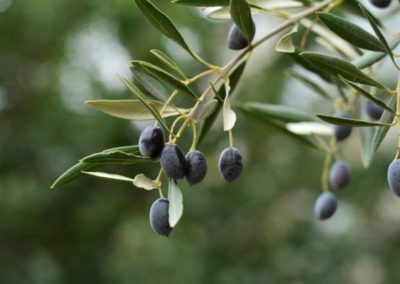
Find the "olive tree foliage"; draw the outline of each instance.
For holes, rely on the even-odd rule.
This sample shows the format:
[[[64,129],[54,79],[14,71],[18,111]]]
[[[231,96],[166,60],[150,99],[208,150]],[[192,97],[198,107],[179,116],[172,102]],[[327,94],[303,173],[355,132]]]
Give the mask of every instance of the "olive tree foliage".
[[[400,127],[400,76],[397,89],[391,89],[378,79],[377,67],[384,58],[389,57],[396,69],[400,70],[394,49],[400,42],[399,35],[389,35],[375,18],[363,5],[353,0],[351,4],[370,25],[372,33],[336,13],[345,2],[341,0],[248,1],[244,0],[174,0],[172,5],[187,5],[187,9],[207,7],[208,18],[229,21],[233,23],[228,36],[227,46],[238,53],[222,67],[204,60],[191,46],[168,16],[149,0],[133,0],[135,4],[149,24],[192,56],[193,63],[204,67],[200,73],[188,76],[168,54],[160,50],[149,50],[160,63],[156,64],[136,59],[128,63],[135,77],[150,78],[174,89],[171,93],[160,96],[146,80],[130,80],[118,75],[121,81],[131,93],[134,98],[123,100],[92,100],[86,102],[89,106],[114,117],[131,120],[153,120],[154,124],[143,131],[137,145],[116,147],[86,156],[60,176],[53,184],[52,188],[68,183],[84,174],[127,182],[146,190],[158,190],[160,197],[153,205],[150,216],[151,225],[156,232],[167,236],[183,214],[183,196],[177,181],[185,178],[190,185],[201,183],[208,170],[206,158],[198,149],[221,112],[224,121],[220,127],[228,142],[220,157],[218,165],[221,177],[228,183],[240,177],[243,165],[241,153],[234,141],[234,129],[236,121],[243,115],[273,126],[300,143],[325,153],[322,176],[322,194],[316,201],[315,213],[317,218],[323,220],[333,216],[337,203],[334,191],[345,187],[351,180],[350,168],[340,155],[341,144],[352,134],[352,128],[361,127],[361,155],[364,166],[368,167],[390,127]],[[303,69],[287,70],[289,75],[311,88],[332,106],[332,113],[317,113],[313,115],[294,108],[251,101],[240,98],[231,102],[235,89],[246,69],[246,64],[254,50],[268,41],[275,41],[275,51],[290,57]],[[98,171],[105,166],[116,164],[132,165],[146,163],[161,168],[157,177],[149,177],[144,173],[137,173],[134,178]],[[252,19],[255,14],[278,17],[284,19],[262,37],[255,40],[256,25]],[[388,176],[390,185],[398,195],[400,170],[398,166],[391,166]],[[180,143],[184,135],[191,137],[191,145],[187,155]],[[190,102],[190,107],[177,105],[176,98],[185,95]],[[334,93],[325,89],[313,74],[336,88]],[[310,42],[319,47],[322,52],[309,51]],[[400,145],[395,155],[395,161],[400,157]],[[384,5],[378,1],[371,1],[378,7]],[[203,90],[198,93],[199,86],[205,86]]]

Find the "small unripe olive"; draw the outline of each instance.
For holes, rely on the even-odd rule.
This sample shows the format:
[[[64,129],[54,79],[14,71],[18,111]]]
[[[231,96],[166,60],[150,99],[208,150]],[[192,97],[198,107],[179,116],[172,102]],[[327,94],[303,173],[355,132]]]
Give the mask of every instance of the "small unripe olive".
[[[384,109],[380,106],[370,101],[369,100],[366,104],[366,111],[370,118],[375,120],[379,120],[381,117],[384,111]]]
[[[202,152],[196,150],[189,152],[186,156],[186,161],[187,169],[186,176],[185,176],[190,185],[198,184],[199,183],[203,180],[206,175],[207,171],[207,163],[205,157]]]
[[[329,192],[325,192],[321,194],[320,194],[315,203],[314,210],[315,216],[320,220],[324,220],[328,219],[333,216],[337,208],[337,200],[334,194],[333,194]]]
[[[228,47],[233,50],[240,50],[246,48],[249,44],[248,40],[246,38],[235,24],[233,24],[230,29],[228,36]]]
[[[147,126],[141,133],[139,140],[139,150],[142,156],[151,158],[152,159],[156,158],[160,155],[162,150],[164,146],[164,137],[163,132],[161,128],[157,126]]]
[[[172,229],[170,226],[169,221],[169,212],[168,214],[169,206],[169,200],[165,198],[158,198],[152,205],[150,209],[149,217],[151,226],[154,231],[163,236],[167,236],[171,233]]]
[[[173,179],[184,179],[187,169],[186,160],[184,155],[180,147],[176,145],[172,144],[168,144],[164,146],[161,154],[160,163],[163,170],[167,176]]]
[[[391,5],[391,0],[370,0],[370,3],[374,6],[378,8],[386,8]]]
[[[242,157],[240,152],[237,148],[231,147],[224,149],[220,155],[219,159],[219,163],[218,165],[220,174],[225,181],[230,182],[234,180],[239,177],[242,171],[243,167]]]
[[[387,175],[388,184],[393,192],[395,194],[400,197],[400,160],[398,159],[393,161],[392,161],[388,168]]]
[[[335,137],[337,141],[342,141],[349,137],[352,131],[352,127],[351,126],[339,125],[334,125],[333,127],[334,133],[334,137]],[[334,116],[341,118],[350,118],[350,114],[347,112],[342,111],[334,114]]]
[[[351,171],[350,167],[347,162],[343,160],[339,160],[334,163],[331,168],[329,174],[329,182],[332,188],[337,190],[345,188],[350,182],[351,180]]]

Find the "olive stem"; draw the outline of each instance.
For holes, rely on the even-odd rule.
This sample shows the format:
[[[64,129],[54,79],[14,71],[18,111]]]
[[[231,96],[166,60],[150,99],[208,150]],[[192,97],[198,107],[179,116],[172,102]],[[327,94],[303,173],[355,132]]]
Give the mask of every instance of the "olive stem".
[[[208,70],[207,70],[203,72],[202,72],[195,76],[184,81],[185,84],[188,85],[203,77],[208,75],[212,73],[215,73],[215,70],[210,69]]]
[[[232,129],[228,131],[229,139],[229,146],[232,147],[233,147],[234,143],[233,142],[233,136]]]
[[[321,178],[322,186],[322,191],[325,192],[329,192],[329,179],[328,181],[329,168],[332,161],[332,152],[330,151],[329,150],[326,154],[323,167],[322,180]]]
[[[197,137],[197,132],[196,125],[194,121],[191,122],[191,123],[193,135],[193,136],[192,140],[193,138],[192,144],[190,148],[190,151],[194,151],[196,149]]]
[[[178,122],[186,117],[187,116],[179,116],[173,123],[171,127],[171,131],[169,137],[169,142],[175,143],[174,142],[175,138],[172,137],[175,136],[175,137],[178,135],[174,135],[173,132]]]

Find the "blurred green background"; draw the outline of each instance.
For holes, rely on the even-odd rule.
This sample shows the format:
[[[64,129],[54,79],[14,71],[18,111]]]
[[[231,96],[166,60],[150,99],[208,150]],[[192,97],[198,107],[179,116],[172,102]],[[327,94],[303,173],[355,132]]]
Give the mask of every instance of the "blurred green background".
[[[395,134],[391,133],[368,171],[362,168],[358,152],[360,145],[357,130],[343,146],[343,154],[353,167],[353,182],[347,190],[338,194],[340,202],[338,213],[330,221],[318,222],[313,215],[313,204],[321,189],[320,182],[323,153],[306,148],[266,125],[240,114],[235,132],[235,140],[245,157],[245,170],[240,179],[231,184],[222,183],[216,166],[219,153],[228,143],[219,121],[200,148],[208,156],[209,174],[202,184],[189,188],[183,181],[180,185],[184,195],[184,216],[169,238],[161,237],[151,230],[148,220],[148,208],[158,196],[157,192],[145,192],[124,183],[85,177],[54,190],[48,189],[56,177],[83,156],[112,147],[136,144],[143,123],[133,123],[109,117],[88,108],[83,102],[88,99],[118,99],[131,97],[116,77],[117,72],[132,78],[126,63],[133,58],[154,61],[149,52],[153,47],[164,50],[180,63],[188,75],[203,70],[175,45],[163,37],[147,23],[130,0],[36,0],[0,0],[0,284],[95,283],[228,283],[364,283],[400,283],[400,201],[391,194],[386,184],[386,169],[395,152]],[[270,103],[285,103],[311,112],[315,106],[328,113],[333,111],[308,89],[285,78],[284,71],[293,64],[288,56],[282,56],[273,51],[273,44],[267,44],[256,52],[234,97],[236,101],[255,100]],[[172,5],[167,1],[156,1],[174,20],[192,46],[211,62],[222,64],[235,54],[226,47],[225,39],[230,23],[206,20],[199,10]],[[158,172],[156,167],[112,167],[108,171],[132,176],[141,172],[153,177]],[[267,32],[277,21],[264,16],[256,18],[260,34]],[[395,73],[393,69],[384,76],[390,85],[395,79]]]

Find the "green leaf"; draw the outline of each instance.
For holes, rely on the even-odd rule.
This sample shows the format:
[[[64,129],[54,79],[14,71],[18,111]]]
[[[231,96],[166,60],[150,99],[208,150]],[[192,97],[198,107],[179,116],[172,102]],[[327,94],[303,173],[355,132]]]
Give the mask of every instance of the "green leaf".
[[[145,72],[149,75],[157,79],[165,82],[169,84],[178,89],[184,93],[189,95],[195,98],[197,98],[197,96],[188,86],[183,83],[177,78],[170,74],[164,70],[148,62],[135,60],[130,62],[130,67],[133,72],[135,72],[135,70],[140,70]]]
[[[374,133],[371,144],[370,153],[366,154],[368,155],[366,161],[368,165],[371,161],[374,154],[378,149],[390,128],[390,126],[385,126],[383,127],[377,127],[374,129]],[[384,124],[388,124],[390,125],[393,121],[395,114],[391,112],[385,110],[380,120],[380,123]],[[389,102],[389,106],[396,111],[396,96],[392,96],[391,100]]]
[[[100,168],[105,165],[104,160],[99,159],[99,163],[94,163],[92,159],[91,163],[79,162],[71,167],[60,176],[56,180],[51,186],[51,189],[61,185],[65,184],[78,178],[82,175],[82,171],[86,171],[95,170]],[[139,151],[139,147],[136,145],[132,145],[130,146],[126,146],[110,148],[98,153],[93,154],[82,159],[83,160],[89,157],[94,157],[101,154],[106,153],[111,153],[111,156],[115,154],[115,152],[126,152],[124,153],[135,155],[135,159],[140,155]],[[150,159],[143,158],[142,162],[146,162]],[[112,163],[114,162],[109,162]]]
[[[319,149],[319,147],[309,136],[303,135],[298,134],[288,129],[287,123],[283,120],[275,119],[276,115],[275,117],[270,115],[270,113],[265,114],[259,111],[253,111],[253,109],[244,107],[238,107],[240,110],[246,114],[256,118],[265,123],[272,126],[279,131],[291,137],[307,146]],[[280,115],[279,118],[283,118]],[[294,121],[292,120],[288,119],[290,120],[288,121]],[[294,120],[297,121],[299,120]]]
[[[230,1],[228,0],[172,0],[173,3],[184,5],[194,6],[205,7],[224,6],[228,6]]]
[[[250,43],[253,39],[255,34],[255,25],[253,21],[250,7],[246,0],[230,0],[230,14],[233,21],[239,29],[247,39]]]
[[[362,69],[369,67],[375,63],[382,59],[387,55],[386,53],[376,52],[368,52],[352,61],[352,62],[357,68]],[[395,38],[391,40],[390,39],[389,45],[391,49],[393,49],[397,47],[400,43],[400,38]]]
[[[339,36],[344,39],[348,42],[360,48],[376,51],[385,51],[384,47],[378,39],[360,27],[350,22],[345,19],[329,13],[320,12],[318,13],[319,17],[326,26],[335,33]]]
[[[102,151],[102,152],[107,153],[118,151],[120,151],[136,155],[140,155],[140,151],[138,145],[130,145],[126,146],[122,146],[110,148]]]
[[[137,100],[90,100],[85,102],[86,104],[95,109],[112,116],[124,119],[133,120],[150,120],[154,119],[153,114],[145,107],[141,101]],[[189,109],[175,109],[169,105],[160,115],[163,117],[169,117],[177,115],[181,113],[185,113],[189,111]],[[165,104],[163,102],[152,100],[147,101],[153,105],[159,113]]]
[[[143,71],[141,72],[138,70],[134,75],[133,81],[137,85],[141,87],[146,91],[145,95],[148,97],[159,100],[164,101],[167,99],[167,95],[166,97],[167,92],[166,88],[159,82],[159,80],[149,75]]]
[[[205,120],[199,132],[197,145],[199,145],[204,139],[214,123],[220,112],[222,108],[223,104],[220,100],[218,103],[216,107],[215,106],[215,111]],[[236,88],[238,83],[244,71],[247,62],[245,61],[244,61],[230,74],[229,79],[231,91],[232,93]],[[218,91],[218,95],[223,99],[225,98],[225,94],[226,94],[224,85],[222,85]]]
[[[102,167],[101,166],[97,164],[90,164],[79,162],[71,167],[61,175],[57,178],[51,186],[52,189],[59,186],[67,183],[71,181],[76,179],[82,175],[82,171],[87,171],[95,169]]]
[[[289,54],[294,61],[298,64],[309,71],[319,76],[320,78],[329,83],[332,83],[332,77],[329,73],[324,70],[317,67],[307,60],[304,57],[300,56],[301,50],[297,49],[294,53]]]
[[[149,102],[139,88],[131,82],[125,78],[119,75],[118,76],[118,77],[126,86],[139,101],[141,101],[144,106],[151,112],[156,120],[169,132],[171,132],[170,131],[164,120],[159,113],[155,107],[151,104]]]
[[[300,24],[304,26],[305,28],[310,30],[313,34],[317,35],[316,41],[324,46],[328,49],[333,49],[341,54],[346,58],[354,58],[360,54],[356,51],[355,47],[337,35],[322,24],[317,21],[317,22],[307,18],[300,19]]]
[[[219,100],[213,99],[204,103],[197,112],[193,114],[193,118],[198,122],[206,119],[211,115],[213,114],[216,109],[218,105],[218,101]]]
[[[239,103],[235,106],[243,112],[249,115],[259,119],[264,122],[272,126],[278,130],[304,144],[311,147],[315,148],[319,148],[310,137],[296,133],[293,131],[289,130],[288,125],[298,122],[315,122],[315,118],[313,116],[299,110],[291,108],[285,106],[275,105],[253,102],[248,102],[246,103]]]
[[[389,45],[384,36],[381,32],[373,16],[360,4],[359,5],[359,6],[363,13],[366,17],[374,31],[377,36],[381,42],[384,48],[384,49],[388,54],[396,68],[400,70],[400,68],[397,64],[393,54],[392,50]]]
[[[269,104],[254,102],[247,102],[245,103],[236,103],[235,107],[248,113],[251,113],[255,115],[260,116],[268,120],[275,120],[287,123],[292,122],[302,122],[306,121],[310,122],[315,121],[314,116],[302,111],[292,108],[286,106]]]
[[[290,32],[281,37],[276,45],[275,50],[279,52],[286,53],[294,53],[295,51],[295,47],[293,43],[293,35],[297,33],[298,29],[298,25],[295,25]]]
[[[139,154],[134,154],[116,150],[110,151],[97,153],[87,156],[79,161],[84,163],[105,164],[131,164],[146,163],[150,163],[155,162],[149,158],[143,157]]]
[[[190,54],[195,58],[197,57],[189,47],[182,36],[177,29],[168,16],[159,9],[151,2],[147,0],[134,0],[136,4],[139,9],[150,23],[157,29],[166,36],[175,42],[183,48]]]
[[[371,101],[385,109],[391,112],[394,112],[385,102],[375,97],[360,87],[350,82],[346,81],[346,83],[356,90],[363,96],[367,99]]]
[[[156,49],[153,49],[149,51],[160,60],[170,67],[170,68],[174,70],[184,79],[186,79],[186,76],[180,67],[167,55],[161,51]]]
[[[168,190],[169,210],[168,208],[169,219],[169,223],[172,228],[176,226],[176,225],[179,221],[183,213],[183,198],[182,193],[173,179],[169,180]]]
[[[356,127],[360,127],[381,126],[390,126],[390,124],[388,124],[380,122],[361,120],[355,119],[342,118],[333,116],[321,115],[318,114],[317,117],[324,121],[325,121],[332,124],[342,125]]]
[[[368,76],[351,63],[342,59],[325,55],[320,53],[308,52],[304,52],[299,55],[305,59],[318,68],[325,70],[333,75],[342,77],[349,81],[362,84],[368,85],[375,86],[379,88],[385,88],[383,85]]]
[[[305,76],[299,72],[292,70],[291,70],[287,72],[287,73],[294,78],[295,78],[301,81],[313,90],[324,98],[329,100],[333,98],[328,93],[328,92],[323,89],[320,85],[309,78],[309,76]]]

